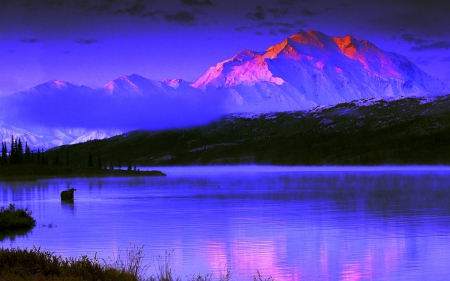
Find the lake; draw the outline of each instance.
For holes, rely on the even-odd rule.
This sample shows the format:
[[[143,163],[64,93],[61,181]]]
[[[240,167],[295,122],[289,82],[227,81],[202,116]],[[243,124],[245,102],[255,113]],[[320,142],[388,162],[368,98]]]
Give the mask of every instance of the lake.
[[[145,263],[150,264],[149,274],[153,274],[158,256],[168,252],[175,275],[185,280],[186,275],[211,273],[216,278],[228,268],[231,272],[233,280],[251,280],[258,269],[263,277],[271,276],[277,280],[448,280],[450,270],[450,167],[285,167],[263,166],[221,166],[217,167],[152,167],[166,173],[167,177],[64,179],[40,180],[36,182],[1,183],[1,207],[13,203],[18,207],[31,209],[38,225],[26,235],[3,239],[0,243],[3,247],[39,247],[65,257],[86,255],[106,258],[131,245],[144,246]],[[61,203],[59,193],[70,188],[76,188],[74,204]]]

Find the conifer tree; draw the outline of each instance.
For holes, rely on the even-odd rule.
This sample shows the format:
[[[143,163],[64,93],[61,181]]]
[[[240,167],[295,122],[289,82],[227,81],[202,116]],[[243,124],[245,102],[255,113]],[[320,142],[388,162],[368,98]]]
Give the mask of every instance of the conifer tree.
[[[17,149],[16,151],[17,155],[17,159],[16,159],[18,164],[24,163],[23,162],[23,147],[22,143],[21,138],[17,138],[19,139],[16,139],[17,144],[16,145]]]
[[[66,166],[69,167],[70,165],[70,161],[69,152],[68,148],[66,148]]]
[[[14,164],[15,162],[15,142],[13,134],[11,137],[11,141],[10,158],[10,163]]]
[[[1,163],[3,164],[7,164],[8,160],[7,162],[7,147],[6,142],[2,142],[2,157],[1,161],[2,159]]]
[[[27,142],[26,140],[25,147],[25,161],[26,163],[30,163],[31,162],[31,158],[30,149],[27,143]]]
[[[93,162],[92,155],[89,151],[88,160],[88,167],[91,168],[93,167]]]
[[[98,161],[97,166],[99,169],[103,169],[101,157],[99,155],[98,157]]]
[[[41,164],[41,153],[39,148],[38,147],[37,155],[37,159],[36,163],[39,164]]]

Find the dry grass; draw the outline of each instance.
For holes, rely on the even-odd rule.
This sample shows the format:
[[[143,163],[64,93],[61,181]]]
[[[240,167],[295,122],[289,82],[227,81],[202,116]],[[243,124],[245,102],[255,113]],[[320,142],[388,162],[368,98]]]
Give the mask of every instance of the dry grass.
[[[127,281],[181,281],[181,277],[175,277],[172,269],[171,252],[166,251],[165,255],[160,255],[153,264],[155,273],[148,278],[146,274],[151,265],[143,265],[144,254],[143,253],[144,246],[140,247],[133,245],[123,250],[119,249],[117,253],[113,253],[113,257],[106,259],[98,259],[96,254],[92,260],[85,256],[78,258],[64,258],[53,253],[34,247],[32,250],[16,248],[10,249],[4,248],[0,248],[0,280],[17,281],[31,280],[78,281],[91,281],[104,280]],[[231,273],[229,269],[225,267],[225,273],[221,273],[218,279],[213,279],[212,274],[186,276],[186,281],[231,281]],[[253,276],[253,281],[276,281],[271,277],[264,279],[257,270],[257,276]]]

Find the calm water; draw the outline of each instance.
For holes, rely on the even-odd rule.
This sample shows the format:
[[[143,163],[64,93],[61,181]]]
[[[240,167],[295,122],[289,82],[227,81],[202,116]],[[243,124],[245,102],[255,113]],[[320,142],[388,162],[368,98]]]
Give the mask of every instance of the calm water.
[[[97,252],[99,257],[111,257],[118,248],[124,249],[132,245],[145,246],[146,263],[153,264],[157,256],[173,250],[171,260],[175,275],[183,278],[187,275],[213,273],[216,278],[225,267],[231,269],[233,280],[251,280],[257,269],[266,277],[270,275],[277,280],[448,280],[450,273],[450,167],[310,168],[290,167],[239,166],[235,167],[220,167],[158,168],[167,173],[167,177],[131,178],[60,179],[21,183],[1,183],[1,206],[13,203],[18,207],[29,207],[37,221],[37,226],[25,236],[3,239],[0,243],[3,247],[31,247],[35,245],[63,256],[93,256]],[[62,204],[58,196],[61,191],[73,187],[77,189],[74,204]]]

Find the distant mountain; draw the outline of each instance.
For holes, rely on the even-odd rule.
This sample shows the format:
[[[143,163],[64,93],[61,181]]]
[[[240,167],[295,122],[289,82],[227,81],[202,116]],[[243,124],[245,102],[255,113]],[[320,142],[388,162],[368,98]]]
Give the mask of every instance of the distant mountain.
[[[10,146],[11,136],[15,138],[21,138],[21,139],[25,145],[25,141],[31,149],[36,151],[38,149],[47,149],[66,144],[74,144],[96,139],[103,139],[118,135],[123,131],[111,129],[107,130],[102,129],[96,130],[89,130],[85,128],[53,128],[42,126],[18,125],[20,124],[13,125],[3,123],[5,122],[0,121],[0,140],[6,142],[9,151]]]
[[[159,130],[204,124],[227,114],[249,112],[255,113],[308,110],[316,106],[330,105],[362,99],[418,95],[429,93],[449,93],[450,88],[422,71],[403,56],[383,51],[370,42],[352,37],[331,37],[316,31],[308,31],[294,35],[262,52],[242,51],[233,57],[210,68],[203,76],[193,83],[179,79],[151,80],[135,74],[120,77],[109,82],[99,90],[55,80],[37,86],[28,90],[0,98],[0,119],[5,128],[18,127],[25,133],[27,128],[32,129],[28,133],[38,136],[36,128],[48,130],[69,130],[80,127],[85,133],[77,135],[62,134],[60,139],[51,133],[46,147],[70,143],[76,139],[83,140],[86,133],[93,138],[107,136],[112,132],[140,129]],[[72,135],[68,139],[63,135]]]
[[[445,96],[371,98],[327,106],[320,106],[307,111],[272,113],[233,114],[210,124],[192,128],[161,131],[134,131],[103,140],[99,140],[48,150],[49,159],[55,157],[59,151],[69,151],[72,160],[81,164],[86,164],[89,151],[95,156],[101,156],[105,163],[113,162],[117,166],[117,159],[121,159],[122,163],[136,163],[140,165],[182,165],[239,164],[318,165],[368,165],[391,164],[450,164],[450,115],[450,95]]]
[[[242,51],[232,58],[219,63],[211,68],[196,82],[191,86],[207,91],[213,89],[220,89],[228,93],[230,99],[235,101],[236,107],[234,111],[238,111],[239,107],[260,111],[278,111],[308,109],[312,106],[334,104],[359,99],[414,94],[429,92],[446,92],[450,89],[445,85],[422,71],[415,65],[404,57],[397,54],[382,51],[369,41],[357,39],[351,36],[341,37],[331,37],[317,31],[309,31],[297,34],[286,39],[281,43],[270,47],[264,52]]]

